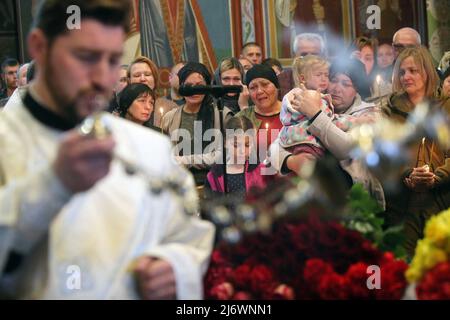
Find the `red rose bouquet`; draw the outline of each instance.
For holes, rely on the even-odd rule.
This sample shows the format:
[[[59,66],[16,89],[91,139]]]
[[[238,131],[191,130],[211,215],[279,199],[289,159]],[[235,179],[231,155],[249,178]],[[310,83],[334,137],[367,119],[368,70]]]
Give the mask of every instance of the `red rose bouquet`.
[[[248,235],[236,245],[222,243],[214,250],[204,284],[205,299],[288,299],[400,299],[403,295],[406,285],[404,273],[407,268],[406,262],[396,260],[393,254],[381,252],[359,233],[346,228],[337,222],[320,220],[312,214],[306,221],[280,221],[274,224],[271,234],[256,233]],[[379,274],[370,272],[374,266]]]

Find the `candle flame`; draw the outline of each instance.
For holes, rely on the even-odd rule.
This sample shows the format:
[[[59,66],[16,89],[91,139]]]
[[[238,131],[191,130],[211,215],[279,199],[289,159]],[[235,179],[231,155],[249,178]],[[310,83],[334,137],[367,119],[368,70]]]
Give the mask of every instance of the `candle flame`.
[[[265,125],[266,131],[269,127],[269,124],[267,122]]]
[[[161,114],[165,113],[164,112],[164,109],[162,107],[159,109]]]
[[[381,76],[379,75],[376,76],[376,81],[379,86],[382,80]]]

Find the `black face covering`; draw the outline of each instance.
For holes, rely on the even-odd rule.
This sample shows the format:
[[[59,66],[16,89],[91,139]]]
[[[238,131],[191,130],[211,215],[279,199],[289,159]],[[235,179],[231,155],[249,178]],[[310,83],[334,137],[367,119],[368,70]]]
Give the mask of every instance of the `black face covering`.
[[[214,100],[211,95],[207,94],[204,98],[201,104],[200,109],[197,116],[197,121],[202,121],[202,136],[209,129],[214,128]],[[185,81],[191,74],[196,73],[201,74],[207,86],[211,84],[211,76],[206,66],[200,63],[196,62],[188,62],[184,67],[179,70],[178,76],[180,81],[180,85],[184,85]],[[212,142],[202,140],[203,149]],[[196,139],[201,139],[201,137],[196,137]]]
[[[179,81],[180,81],[180,85],[184,85],[185,82],[189,75],[193,73],[198,73],[202,75],[205,81],[206,85],[210,85],[211,81],[211,76],[208,70],[205,65],[202,64],[197,62],[189,62],[183,67],[182,67],[178,73]]]

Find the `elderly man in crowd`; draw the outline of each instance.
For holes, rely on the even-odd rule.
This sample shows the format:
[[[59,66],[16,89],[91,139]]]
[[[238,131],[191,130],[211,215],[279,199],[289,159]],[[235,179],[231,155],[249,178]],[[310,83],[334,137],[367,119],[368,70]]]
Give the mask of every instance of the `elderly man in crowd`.
[[[326,46],[323,38],[319,34],[309,33],[304,33],[297,35],[293,43],[293,47],[294,57],[300,57],[308,55],[315,55],[319,56],[326,57]],[[280,87],[280,98],[281,98],[292,89],[295,87],[292,70],[291,68],[285,68],[278,76]]]

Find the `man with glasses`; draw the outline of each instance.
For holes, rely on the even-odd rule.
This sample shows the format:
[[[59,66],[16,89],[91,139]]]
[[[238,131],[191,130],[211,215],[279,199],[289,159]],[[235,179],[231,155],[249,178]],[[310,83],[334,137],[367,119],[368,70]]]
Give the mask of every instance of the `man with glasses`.
[[[313,33],[302,33],[297,35],[293,43],[293,48],[294,58],[298,57],[302,57],[308,55],[314,55],[321,56],[326,58],[326,47],[325,42],[321,35]],[[280,98],[283,98],[284,95],[294,88],[295,85],[293,77],[291,68],[285,68],[278,76],[280,87]]]
[[[419,33],[415,30],[409,27],[405,27],[400,29],[394,34],[392,42],[392,46],[394,55],[394,59],[393,63],[382,71],[380,70],[378,74],[382,77],[382,84],[373,84],[378,86],[378,92],[374,97],[366,100],[376,103],[379,101],[380,97],[388,96],[392,91],[392,73],[395,61],[401,52],[406,48],[417,47],[421,45],[421,38]],[[379,51],[377,54],[381,53]]]
[[[421,38],[419,33],[415,30],[408,27],[399,29],[394,35],[393,38],[392,46],[394,50],[395,60],[401,52],[406,48],[411,47],[416,47],[421,45]]]

